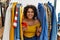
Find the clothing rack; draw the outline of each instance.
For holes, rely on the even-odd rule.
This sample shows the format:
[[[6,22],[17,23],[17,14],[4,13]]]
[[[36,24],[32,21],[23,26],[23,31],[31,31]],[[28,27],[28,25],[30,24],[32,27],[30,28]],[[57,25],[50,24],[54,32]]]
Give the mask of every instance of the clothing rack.
[[[9,6],[14,3],[9,3]],[[42,10],[42,13],[43,13],[43,10],[42,9],[44,8],[40,9],[40,10]],[[17,3],[17,4],[20,4],[20,3]],[[43,7],[42,5],[39,5]],[[53,20],[52,21],[57,22]],[[45,31],[46,32],[45,30],[43,32]],[[53,39],[51,38],[53,40],[54,38]],[[51,5],[51,4],[50,5]],[[51,7],[52,8],[52,7]],[[44,11],[45,12],[45,11]],[[41,13],[41,12],[40,13]],[[53,23],[53,22],[52,22]],[[45,25],[46,26],[46,25]],[[55,33],[56,34],[56,33]],[[45,34],[44,35],[45,35]],[[53,35],[53,34],[52,34]],[[46,37],[46,36],[45,37]],[[43,38],[42,38],[43,39]],[[47,38],[46,39],[47,39]]]

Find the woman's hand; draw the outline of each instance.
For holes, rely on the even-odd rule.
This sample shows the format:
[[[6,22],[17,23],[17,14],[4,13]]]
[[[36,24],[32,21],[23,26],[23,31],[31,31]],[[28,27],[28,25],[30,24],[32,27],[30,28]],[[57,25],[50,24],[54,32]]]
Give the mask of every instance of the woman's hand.
[[[27,30],[28,29],[24,26],[22,27],[23,31]]]
[[[41,36],[40,35],[42,28],[40,27],[41,28],[37,28],[37,36]]]
[[[22,27],[23,31],[27,30],[27,23],[23,22],[22,23]]]

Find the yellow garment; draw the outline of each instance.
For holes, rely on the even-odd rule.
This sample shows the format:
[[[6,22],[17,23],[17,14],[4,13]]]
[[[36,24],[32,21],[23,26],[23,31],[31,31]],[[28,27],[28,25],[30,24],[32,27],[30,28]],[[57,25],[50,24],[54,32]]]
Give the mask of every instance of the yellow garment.
[[[20,34],[21,40],[25,40],[23,38],[23,33],[22,26],[22,22],[23,16],[22,18],[23,14],[23,9],[21,5],[20,8]]]
[[[11,23],[10,34],[10,40],[14,40],[14,27],[13,26],[14,14],[15,7],[17,3],[13,3],[13,4],[11,12]]]
[[[34,36],[35,36],[37,26],[38,27],[40,27],[40,23],[38,24],[36,24],[31,26],[27,26],[27,30],[24,31],[24,36],[30,38]]]

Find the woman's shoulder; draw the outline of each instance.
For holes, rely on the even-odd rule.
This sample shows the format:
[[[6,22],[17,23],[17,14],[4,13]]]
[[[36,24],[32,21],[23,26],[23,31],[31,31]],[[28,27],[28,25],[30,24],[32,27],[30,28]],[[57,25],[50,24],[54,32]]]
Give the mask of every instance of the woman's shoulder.
[[[37,27],[41,26],[41,24],[39,20],[35,20],[35,23]]]
[[[40,23],[38,19],[36,19],[35,22],[36,24]]]

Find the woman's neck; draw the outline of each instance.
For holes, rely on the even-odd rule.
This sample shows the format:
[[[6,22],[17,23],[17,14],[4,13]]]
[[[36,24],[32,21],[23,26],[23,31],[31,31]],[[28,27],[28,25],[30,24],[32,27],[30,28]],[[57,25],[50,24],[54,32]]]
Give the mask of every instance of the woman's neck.
[[[33,21],[33,19],[25,19],[28,21]]]

